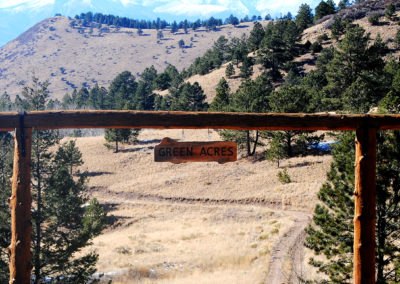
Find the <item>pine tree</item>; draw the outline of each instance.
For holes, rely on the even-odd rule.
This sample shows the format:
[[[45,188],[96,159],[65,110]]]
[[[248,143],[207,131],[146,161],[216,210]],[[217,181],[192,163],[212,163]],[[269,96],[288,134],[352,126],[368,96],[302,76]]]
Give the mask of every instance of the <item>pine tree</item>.
[[[331,27],[331,35],[333,39],[338,40],[340,36],[344,34],[345,30],[345,25],[342,21],[340,17],[335,17]]]
[[[70,283],[85,282],[93,272],[97,258],[94,253],[78,258],[76,254],[80,249],[89,244],[91,238],[101,231],[91,231],[85,228],[80,221],[84,217],[83,205],[86,201],[84,194],[85,187],[84,183],[85,179],[83,175],[76,181],[71,174],[71,168],[80,164],[80,159],[73,144],[62,145],[60,149],[55,156],[52,148],[58,145],[60,139],[57,131],[34,130],[32,137],[32,193],[33,197],[32,216],[34,224],[32,241],[33,245],[33,254],[32,259],[34,270],[34,283],[41,283],[46,276],[63,277],[67,282],[71,279]],[[42,83],[34,77],[30,86],[25,86],[23,90],[24,104],[31,110],[45,110],[47,106],[49,93],[47,87],[47,82]]]
[[[82,108],[86,106],[88,106],[89,96],[89,92],[87,88],[83,87],[78,91],[77,96],[75,102],[78,108]]]
[[[349,2],[349,0],[340,0],[338,6],[339,10],[342,10],[346,8],[350,5]]]
[[[316,255],[323,254],[328,257],[329,261],[323,261],[313,257],[309,260],[313,266],[317,267],[319,272],[327,275],[332,283],[348,283],[352,277],[352,252],[354,230],[352,217],[354,213],[354,201],[352,197],[354,189],[354,133],[344,133],[338,137],[339,142],[332,151],[334,161],[331,165],[331,168],[327,175],[327,181],[321,188],[318,194],[318,198],[322,201],[322,204],[317,204],[314,211],[314,215],[313,220],[316,226],[309,226],[306,231],[307,233],[306,246],[314,251]]]
[[[105,109],[106,105],[107,90],[103,87],[99,87],[97,83],[96,84],[89,92],[89,97],[88,102],[89,106],[95,109]]]
[[[230,111],[241,112],[250,112],[257,113],[266,112],[269,110],[268,101],[268,97],[272,90],[272,86],[269,78],[265,75],[261,75],[255,80],[245,80],[234,95],[229,108]],[[235,141],[238,143],[239,149],[246,149],[247,155],[250,156],[254,155],[259,144],[259,131],[252,132],[248,130],[246,131],[224,130],[219,133],[224,140]]]
[[[385,17],[389,19],[389,20],[393,20],[394,16],[396,12],[396,8],[394,4],[392,3],[390,3],[386,8],[385,13]]]
[[[140,104],[145,103],[145,98],[140,96],[148,94],[144,93],[142,88],[140,89],[140,93],[137,98],[136,93],[138,90],[138,84],[135,80],[135,78],[128,70],[121,73],[111,82],[106,101],[108,109],[122,110],[135,109],[136,104]],[[119,152],[119,143],[128,141],[132,138],[135,141],[140,131],[133,131],[130,129],[105,129],[105,140],[108,142],[115,142],[115,152]],[[146,85],[145,80],[153,80],[156,75],[154,68],[147,68],[142,85]]]
[[[234,67],[232,63],[229,63],[226,68],[225,73],[227,77],[227,78],[231,78],[235,73],[235,71]]]
[[[265,136],[266,134],[269,139],[269,148],[266,153],[266,159],[277,163],[277,167],[279,168],[280,164],[280,160],[287,157],[288,150],[286,147],[285,140],[285,136],[283,132],[269,132],[264,134]],[[268,136],[269,133],[269,138]]]
[[[371,46],[370,41],[369,34],[365,34],[365,30],[361,27],[356,25],[349,25],[346,34],[335,51],[333,59],[326,66],[327,70],[326,75],[329,84],[321,90],[325,96],[324,101],[330,104],[329,109],[344,109],[352,111],[361,111],[366,112],[381,99],[386,92],[386,85],[379,83],[382,80],[384,63],[382,56],[385,52],[386,47],[379,36]],[[357,85],[356,80],[362,85],[360,89]],[[355,91],[356,96],[351,92]],[[349,87],[350,89],[346,92]]]
[[[334,14],[336,11],[335,3],[331,0],[327,0],[326,2],[322,0],[319,4],[315,9],[315,20],[321,19],[322,18],[327,15]]]
[[[10,222],[11,218],[9,205],[7,201],[11,194],[11,188],[9,180],[12,176],[13,150],[13,140],[11,135],[7,132],[0,132],[0,283],[8,283],[9,274],[8,259],[9,257],[7,249],[10,243],[11,239],[11,234],[10,230],[11,224]]]
[[[296,17],[296,24],[301,31],[302,31],[307,28],[313,24],[313,17],[312,10],[310,6],[306,4],[301,4],[298,13]]]
[[[298,52],[298,43],[300,39],[300,31],[292,20],[283,20],[275,23],[271,21],[266,27],[264,39],[262,40],[258,54],[258,59],[266,69],[270,69],[269,73],[274,82],[282,78],[282,75],[279,69],[283,68],[287,62],[293,59]]]
[[[318,195],[321,203],[316,206],[314,214],[314,225],[308,228],[306,245],[317,254],[324,254],[323,258],[311,258],[310,263],[318,268],[319,272],[325,274],[331,283],[349,283],[352,276],[353,224],[354,201],[353,197],[354,181],[354,134],[350,133],[338,134],[338,143],[332,152],[334,161],[328,174],[328,180],[322,187]],[[354,26],[349,28],[333,59],[328,63],[327,70],[328,87],[334,86],[336,94],[344,93],[342,100],[347,103],[335,110],[350,110],[354,112],[364,112],[379,103],[382,111],[399,112],[399,102],[397,95],[400,86],[397,73],[400,67],[397,63],[389,62],[385,65],[382,59],[385,52],[385,45],[378,36],[373,45],[369,44],[369,37],[365,35],[363,29]],[[399,263],[393,260],[400,258],[400,247],[398,243],[398,233],[400,229],[399,219],[400,185],[399,171],[400,151],[400,134],[396,131],[379,131],[377,135],[377,180],[376,259],[377,283],[396,283],[400,281]]]
[[[229,86],[225,78],[223,77],[222,77],[218,84],[216,91],[216,95],[213,100],[210,106],[209,111],[229,111],[229,106],[231,103],[232,99],[232,95],[231,95]]]
[[[246,56],[243,60],[240,69],[240,75],[243,79],[247,79],[250,78],[253,73],[253,61],[251,57]]]
[[[196,82],[193,84],[187,82],[181,85],[177,90],[173,91],[172,96],[172,101],[170,107],[171,110],[190,111],[204,111],[208,109],[209,105],[205,100],[206,96],[200,85]]]
[[[261,42],[264,37],[265,33],[265,31],[261,24],[262,23],[256,22],[252,30],[248,39],[248,42],[250,46],[250,50],[253,51],[257,50],[258,49]]]
[[[77,181],[73,177],[72,169],[82,164],[81,155],[74,142],[69,142],[60,145],[54,157],[51,161],[49,174],[46,178],[45,183],[45,189],[43,197],[44,219],[47,225],[42,227],[42,251],[40,256],[42,260],[41,276],[51,275],[57,281],[63,281],[67,283],[85,283],[92,275],[96,270],[95,265],[99,256],[94,252],[90,252],[84,255],[77,255],[76,253],[90,244],[90,240],[101,232],[105,224],[105,213],[99,204],[94,200],[85,208],[83,205],[88,202],[86,192],[86,177],[85,173],[79,174]]]

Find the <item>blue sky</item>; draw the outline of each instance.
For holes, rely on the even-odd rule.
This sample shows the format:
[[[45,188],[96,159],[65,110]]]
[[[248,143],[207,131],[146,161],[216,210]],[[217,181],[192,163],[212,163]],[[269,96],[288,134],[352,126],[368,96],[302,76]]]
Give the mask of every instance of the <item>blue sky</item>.
[[[200,18],[207,18],[211,16],[223,19],[233,14],[239,17],[270,14],[276,16],[290,12],[295,16],[301,3],[308,3],[313,9],[321,0],[286,0],[282,1],[276,0],[166,0],[0,0],[0,46],[15,38],[20,34],[38,22],[48,17],[54,16],[57,12],[65,16],[73,16],[82,12],[90,11],[129,17],[139,19],[155,19],[158,17],[169,21],[186,19],[193,20]]]

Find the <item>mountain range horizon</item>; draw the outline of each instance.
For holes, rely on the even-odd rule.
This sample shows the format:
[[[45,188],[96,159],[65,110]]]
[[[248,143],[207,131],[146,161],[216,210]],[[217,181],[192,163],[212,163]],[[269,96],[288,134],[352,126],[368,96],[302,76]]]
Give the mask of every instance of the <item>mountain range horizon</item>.
[[[172,21],[205,19],[212,16],[218,18],[224,19],[228,17],[232,14],[237,17],[242,17],[255,15],[265,17],[268,13],[273,17],[279,17],[288,13],[296,14],[300,5],[304,2],[314,8],[320,1],[315,0],[307,1],[294,0],[282,2],[275,2],[268,0],[251,0],[247,1],[235,0],[198,0],[194,1],[180,0],[158,0],[154,1],[142,0],[86,0],[82,1],[72,0],[47,0],[43,1],[35,0],[0,0],[0,27],[2,31],[0,34],[0,47],[11,41],[40,21],[58,14],[68,17],[73,17],[78,14],[86,12],[109,14],[122,17],[127,17],[142,20],[154,20],[158,17],[167,21]]]

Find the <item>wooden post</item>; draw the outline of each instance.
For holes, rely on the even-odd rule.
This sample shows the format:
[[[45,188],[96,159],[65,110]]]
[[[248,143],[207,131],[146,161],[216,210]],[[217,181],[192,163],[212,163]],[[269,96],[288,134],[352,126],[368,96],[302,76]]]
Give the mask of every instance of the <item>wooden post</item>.
[[[32,128],[17,128],[15,132],[15,146],[13,170],[12,185],[12,194],[10,199],[11,217],[11,243],[9,247],[10,257],[9,269],[10,271],[10,284],[29,284],[32,266],[31,263],[31,250],[30,252],[32,223],[31,222],[31,202],[32,202],[30,189],[31,175],[30,165],[31,163],[31,152]]]
[[[355,189],[354,237],[354,283],[359,284],[364,284],[375,283],[375,252],[376,246],[375,233],[376,211],[376,133],[376,129],[370,128],[358,128],[356,131],[356,148]]]

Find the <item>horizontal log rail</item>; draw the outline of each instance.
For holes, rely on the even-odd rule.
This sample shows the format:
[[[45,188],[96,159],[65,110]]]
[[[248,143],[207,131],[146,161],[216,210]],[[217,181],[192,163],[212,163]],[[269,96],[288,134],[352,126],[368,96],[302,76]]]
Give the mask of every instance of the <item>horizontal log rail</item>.
[[[355,213],[354,223],[355,227],[354,244],[354,284],[375,283],[375,198],[376,190],[375,183],[376,167],[376,130],[400,129],[400,115],[356,114],[331,114],[327,113],[309,114],[287,114],[267,113],[263,114],[247,113],[189,112],[147,111],[118,111],[104,110],[102,111],[50,111],[16,112],[0,113],[0,131],[15,131],[16,143],[13,183],[13,197],[30,202],[30,183],[26,182],[29,170],[30,142],[32,128],[37,129],[96,128],[144,128],[167,129],[208,129],[269,130],[356,130]],[[28,283],[30,278],[30,266],[29,237],[31,228],[30,221],[30,204],[24,207],[19,202],[17,206],[11,204],[12,214],[12,237],[10,261],[10,284]],[[20,248],[17,244],[23,244]]]
[[[119,111],[103,110],[101,111],[38,111],[26,112],[23,117],[25,127],[39,129],[91,128],[146,128],[169,129],[192,129],[207,128],[211,129],[274,130],[355,130],[361,127],[366,127],[378,129],[400,129],[400,115],[356,114],[330,114],[326,113],[308,114],[248,113],[192,112],[148,111]],[[0,113],[0,131],[12,131],[20,126],[21,114],[17,112]]]

